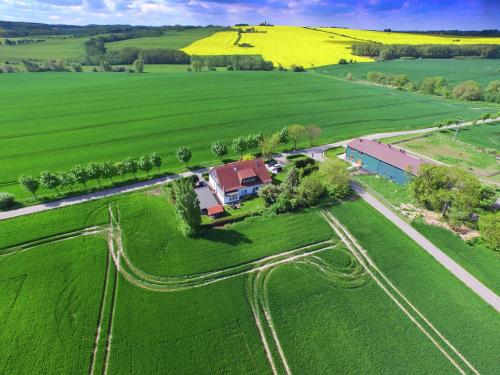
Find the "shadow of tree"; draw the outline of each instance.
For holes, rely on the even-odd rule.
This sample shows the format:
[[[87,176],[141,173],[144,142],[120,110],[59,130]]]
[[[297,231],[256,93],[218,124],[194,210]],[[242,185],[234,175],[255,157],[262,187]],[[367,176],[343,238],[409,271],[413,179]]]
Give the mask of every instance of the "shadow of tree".
[[[245,243],[249,244],[253,242],[244,234],[235,230],[227,229],[223,229],[211,228],[209,229],[205,229],[202,234],[203,239],[214,242],[218,242],[234,246]]]

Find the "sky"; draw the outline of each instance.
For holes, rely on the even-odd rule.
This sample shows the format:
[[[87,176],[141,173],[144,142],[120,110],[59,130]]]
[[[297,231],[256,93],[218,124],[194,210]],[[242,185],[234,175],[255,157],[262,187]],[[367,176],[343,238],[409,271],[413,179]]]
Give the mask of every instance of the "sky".
[[[450,29],[471,30],[500,28],[500,0],[338,0],[200,0],[0,0],[0,20],[9,21],[23,21],[82,25],[91,24],[172,25],[176,24],[189,25],[233,25],[237,23],[256,24],[265,21],[278,25],[323,26],[336,26],[367,29],[423,30]]]

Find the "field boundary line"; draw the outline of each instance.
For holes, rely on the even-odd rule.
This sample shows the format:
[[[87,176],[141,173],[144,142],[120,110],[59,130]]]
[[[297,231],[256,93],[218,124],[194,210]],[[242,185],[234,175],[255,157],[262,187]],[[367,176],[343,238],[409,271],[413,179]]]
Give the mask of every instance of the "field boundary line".
[[[351,242],[347,235],[348,231],[344,228],[332,214],[329,212],[323,215],[326,220],[352,253],[358,260],[377,284],[418,328],[434,345],[455,367],[460,373],[465,375],[466,373],[458,363],[451,356],[423,326],[403,305],[387,287],[382,282],[371,268],[371,263],[366,258],[366,250],[359,248],[355,251],[356,244]],[[472,365],[470,368],[475,374],[479,374]],[[395,291],[404,301],[405,299],[402,294]],[[464,361],[465,365],[470,365],[468,361]],[[448,341],[444,341],[448,346]],[[378,269],[374,270],[379,273]]]

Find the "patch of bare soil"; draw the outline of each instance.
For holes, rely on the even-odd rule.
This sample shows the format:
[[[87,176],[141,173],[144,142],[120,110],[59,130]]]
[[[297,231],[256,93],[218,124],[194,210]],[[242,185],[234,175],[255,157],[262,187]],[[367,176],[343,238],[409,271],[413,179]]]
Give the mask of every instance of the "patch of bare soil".
[[[426,224],[438,226],[449,230],[457,234],[464,240],[469,240],[474,238],[479,237],[479,231],[471,229],[463,225],[457,227],[453,227],[448,223],[443,220],[440,214],[426,209],[414,206],[413,204],[406,203],[399,206],[400,212],[412,220],[418,217],[422,218]]]

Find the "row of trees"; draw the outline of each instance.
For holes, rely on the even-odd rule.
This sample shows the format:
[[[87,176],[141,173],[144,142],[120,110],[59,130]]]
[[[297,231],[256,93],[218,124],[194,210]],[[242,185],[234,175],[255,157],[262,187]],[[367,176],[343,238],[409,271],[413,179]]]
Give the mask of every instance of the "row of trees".
[[[122,161],[114,163],[110,162],[94,163],[90,163],[86,166],[82,165],[76,165],[68,171],[58,173],[54,173],[50,171],[42,171],[39,177],[25,175],[19,176],[19,182],[24,189],[32,194],[37,199],[36,194],[40,187],[53,190],[59,195],[60,189],[68,188],[73,192],[73,186],[78,183],[83,185],[86,190],[88,181],[95,180],[101,187],[101,180],[107,178],[113,183],[113,179],[119,176],[123,178],[128,174],[132,174],[135,180],[137,171],[141,170],[145,172],[149,175],[153,168],[160,170],[162,159],[156,152],[136,159],[128,158]]]
[[[480,44],[463,45],[429,44],[418,45],[400,44],[385,45],[380,43],[368,42],[357,42],[352,44],[351,48],[353,55],[372,57],[382,61],[396,59],[405,57],[416,58],[434,58],[445,59],[463,56],[486,58],[500,58],[500,46],[496,45]]]
[[[490,82],[484,90],[478,82],[470,80],[460,83],[453,87],[441,76],[428,77],[418,82],[412,82],[409,77],[403,74],[398,75],[373,71],[367,73],[367,80],[376,83],[410,91],[416,91],[427,94],[442,96],[448,98],[450,97],[461,100],[472,100],[470,101],[484,100],[492,102],[500,103],[500,80]]]
[[[428,209],[439,212],[453,226],[464,225],[485,230],[489,231],[492,217],[484,213],[491,209],[496,200],[496,194],[494,189],[481,183],[477,178],[459,168],[453,168],[431,164],[425,164],[420,167],[420,175],[412,180],[410,187],[413,197],[422,205]],[[482,233],[483,237],[493,247],[498,247],[497,243]]]
[[[45,42],[47,40],[43,39],[28,39],[24,38],[26,39],[16,39],[18,40],[10,39],[4,39],[4,40],[3,44],[6,46],[10,46],[23,45],[37,43]],[[0,40],[0,45],[2,44]]]
[[[270,71],[274,69],[273,62],[264,60],[261,55],[209,55],[205,56],[193,55],[191,58],[191,71],[201,71],[204,67],[208,70],[215,70],[216,67],[224,67],[229,70],[242,71]]]
[[[263,156],[267,158],[271,157],[276,151],[280,144],[287,144],[291,141],[295,150],[298,143],[304,139],[308,138],[311,146],[315,139],[319,138],[321,134],[321,128],[315,125],[303,126],[298,124],[283,128],[279,131],[266,137],[262,132],[237,137],[232,140],[230,144],[231,149],[243,159],[245,154],[253,152],[260,151]],[[210,146],[211,152],[220,159],[221,159],[229,153],[229,146],[222,140],[216,140]],[[176,156],[179,161],[187,165],[192,157],[192,152],[190,148],[186,146],[180,146],[176,152]]]

